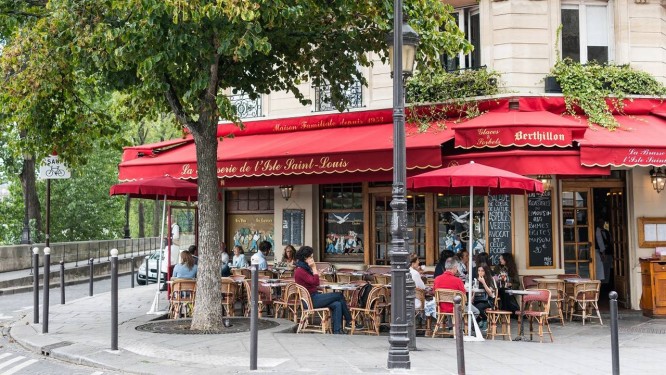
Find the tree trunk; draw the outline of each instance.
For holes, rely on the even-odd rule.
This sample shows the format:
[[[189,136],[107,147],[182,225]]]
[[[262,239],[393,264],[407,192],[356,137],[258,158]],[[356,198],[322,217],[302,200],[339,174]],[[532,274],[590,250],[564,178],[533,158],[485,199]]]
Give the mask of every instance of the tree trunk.
[[[145,225],[144,210],[144,206],[142,201],[140,200],[138,203],[138,237],[140,238],[144,238],[145,236]]]
[[[23,166],[19,175],[22,186],[23,196],[27,198],[23,203],[28,205],[28,220],[35,220],[35,228],[37,232],[41,234],[43,229],[42,226],[42,222],[40,204],[36,189],[36,180],[35,176],[36,172],[35,167],[35,160],[31,158],[24,158],[23,162]]]
[[[198,176],[199,238],[199,258],[197,276],[197,289],[193,319],[191,328],[198,330],[210,330],[215,331],[223,328],[222,321],[220,286],[220,275],[221,263],[219,234],[221,229],[219,225],[217,203],[217,187],[218,183],[216,170],[218,141],[216,135],[217,129],[212,119],[203,117],[198,120],[210,122],[202,127],[200,122],[197,131],[192,132],[195,139]]]

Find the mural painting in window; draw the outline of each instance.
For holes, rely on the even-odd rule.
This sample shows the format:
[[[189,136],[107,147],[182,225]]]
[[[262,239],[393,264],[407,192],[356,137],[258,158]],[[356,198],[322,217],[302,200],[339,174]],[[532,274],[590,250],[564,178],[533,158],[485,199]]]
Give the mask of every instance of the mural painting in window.
[[[363,261],[363,248],[365,239],[364,232],[362,201],[362,186],[359,182],[355,184],[334,184],[321,186],[322,230],[322,254],[325,259]]]
[[[324,225],[324,233],[326,234],[325,243],[325,254],[348,254],[363,253],[363,212],[351,212],[343,213],[339,212],[337,213],[326,213],[324,216],[325,220]]]
[[[240,245],[247,253],[256,253],[258,250],[258,246],[263,240],[270,242],[274,251],[274,235],[273,214],[230,214],[228,217],[228,224],[230,228],[230,232],[233,233],[233,246]]]
[[[473,241],[472,247],[468,245],[470,238],[469,196],[453,195],[447,196],[438,196],[437,200],[438,218],[438,251],[450,250],[456,253],[464,249],[468,250],[472,249],[471,253],[474,254],[481,252],[486,251],[485,236],[485,231],[484,196],[474,196]]]

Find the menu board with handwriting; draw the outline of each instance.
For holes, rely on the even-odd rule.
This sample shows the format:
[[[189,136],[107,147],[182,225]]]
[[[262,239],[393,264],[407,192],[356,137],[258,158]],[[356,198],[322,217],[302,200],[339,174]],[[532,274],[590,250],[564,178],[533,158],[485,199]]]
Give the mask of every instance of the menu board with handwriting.
[[[502,253],[512,253],[513,247],[513,229],[512,224],[511,199],[511,195],[488,195],[487,216],[488,223],[487,236],[487,249],[491,265],[499,265],[499,258]]]
[[[555,268],[554,259],[552,200],[551,191],[546,189],[543,194],[539,193],[531,193],[527,195],[527,214],[528,256],[528,268]]]
[[[282,217],[282,245],[303,245],[304,239],[304,222],[305,210],[299,209],[284,209]]]

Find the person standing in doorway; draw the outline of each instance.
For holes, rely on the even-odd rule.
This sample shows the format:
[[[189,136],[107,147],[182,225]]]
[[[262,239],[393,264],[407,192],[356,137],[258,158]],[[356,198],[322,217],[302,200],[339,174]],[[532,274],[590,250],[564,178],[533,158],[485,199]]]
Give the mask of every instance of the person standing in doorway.
[[[612,259],[611,237],[606,225],[608,225],[604,219],[600,218],[597,222],[595,233],[595,246],[596,250],[595,254],[596,268],[596,278],[606,285],[610,280]]]

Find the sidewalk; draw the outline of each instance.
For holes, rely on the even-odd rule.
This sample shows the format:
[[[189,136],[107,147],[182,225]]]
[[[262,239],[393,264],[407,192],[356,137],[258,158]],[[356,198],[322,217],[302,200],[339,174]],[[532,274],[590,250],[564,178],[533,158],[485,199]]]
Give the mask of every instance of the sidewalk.
[[[411,370],[387,370],[386,365],[389,346],[387,336],[299,334],[279,332],[280,328],[259,331],[259,371],[249,372],[249,333],[206,335],[183,335],[140,332],[134,328],[153,319],[156,315],[146,315],[155,294],[154,286],[122,289],[119,293],[119,351],[110,351],[110,293],[105,293],[50,307],[49,334],[41,334],[42,324],[32,324],[31,314],[12,324],[10,335],[20,344],[34,351],[71,362],[86,364],[115,371],[137,374],[218,374],[222,373],[283,374],[299,373],[318,374],[362,373],[383,374],[456,374],[457,368],[455,340],[448,338],[417,338],[418,351],[410,352]],[[605,326],[594,323],[583,325],[575,321],[564,326],[552,322],[555,343],[495,341],[465,342],[465,359],[467,374],[510,374],[611,374],[610,331],[606,317]],[[625,312],[620,317],[620,361],[622,374],[663,374],[663,349],[666,345],[666,320],[645,319],[637,312]]]

